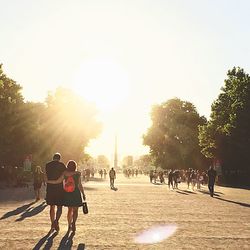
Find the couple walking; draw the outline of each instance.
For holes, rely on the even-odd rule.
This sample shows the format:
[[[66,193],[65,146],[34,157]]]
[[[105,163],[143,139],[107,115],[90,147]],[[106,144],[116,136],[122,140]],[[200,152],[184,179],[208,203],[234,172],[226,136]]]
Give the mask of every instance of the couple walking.
[[[67,216],[68,224],[68,231],[72,230],[74,233],[76,229],[76,222],[78,215],[78,209],[82,204],[82,196],[85,201],[85,196],[81,180],[80,172],[76,171],[77,166],[76,161],[70,160],[65,167],[64,163],[60,162],[61,157],[60,153],[55,153],[52,161],[46,164],[46,180],[47,184],[46,197],[46,202],[50,207],[51,232],[54,230],[59,231],[59,220],[61,216],[62,212],[62,206],[68,207],[68,212]]]

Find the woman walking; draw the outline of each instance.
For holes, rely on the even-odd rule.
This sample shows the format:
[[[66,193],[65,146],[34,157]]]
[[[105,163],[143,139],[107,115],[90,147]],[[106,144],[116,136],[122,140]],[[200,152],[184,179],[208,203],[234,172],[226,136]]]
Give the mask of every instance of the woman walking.
[[[76,230],[76,223],[78,215],[78,208],[83,205],[82,204],[82,200],[81,193],[85,201],[85,197],[86,199],[80,177],[80,172],[76,171],[77,165],[75,161],[71,160],[67,163],[66,169],[67,168],[59,179],[55,180],[47,181],[47,183],[53,184],[57,184],[63,182],[64,182],[64,192],[63,205],[67,207],[68,207],[68,212],[67,216],[68,224],[68,231],[72,230],[74,233]]]
[[[36,166],[34,171],[33,176],[34,183],[33,183],[35,195],[36,201],[39,201],[40,200],[41,188],[43,182],[45,185],[45,180],[44,173],[43,173],[41,168],[40,166]]]

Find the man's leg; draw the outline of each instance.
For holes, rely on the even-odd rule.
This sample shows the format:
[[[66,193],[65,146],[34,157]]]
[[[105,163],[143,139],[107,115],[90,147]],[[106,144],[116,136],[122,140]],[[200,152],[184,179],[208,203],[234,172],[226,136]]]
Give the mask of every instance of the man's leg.
[[[55,213],[55,205],[50,205],[50,215],[51,225],[51,229],[54,229]]]
[[[110,181],[111,181],[111,188],[114,188],[114,179],[112,177]]]
[[[214,183],[212,183],[211,186],[212,198],[214,194]]]
[[[57,206],[56,217],[55,222],[54,220],[54,224],[56,231],[59,231],[60,227],[59,229],[59,220],[61,216],[62,212],[62,206]]]
[[[172,188],[173,189],[174,189],[173,182],[173,180],[171,180],[171,183],[170,181]]]
[[[37,191],[37,199],[40,200],[40,195],[41,197],[40,193],[41,195],[40,187]]]
[[[38,190],[36,189],[34,190],[35,194],[35,198],[37,202],[38,194]]]
[[[212,191],[212,187],[211,183],[208,183],[208,187],[210,194],[211,198],[213,193]]]

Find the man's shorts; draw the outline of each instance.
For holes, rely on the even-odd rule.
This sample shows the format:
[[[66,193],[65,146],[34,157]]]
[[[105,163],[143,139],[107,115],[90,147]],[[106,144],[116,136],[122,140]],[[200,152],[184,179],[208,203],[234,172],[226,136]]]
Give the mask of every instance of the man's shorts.
[[[46,201],[47,205],[54,205],[61,206],[63,205],[64,193],[63,187],[62,184],[47,184]]]

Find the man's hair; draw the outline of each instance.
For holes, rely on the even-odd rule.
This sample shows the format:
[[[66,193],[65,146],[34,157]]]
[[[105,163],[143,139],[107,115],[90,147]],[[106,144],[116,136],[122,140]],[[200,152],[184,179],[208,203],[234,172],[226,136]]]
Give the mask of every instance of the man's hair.
[[[61,158],[61,154],[59,153],[55,153],[53,156],[53,160],[60,160]]]

